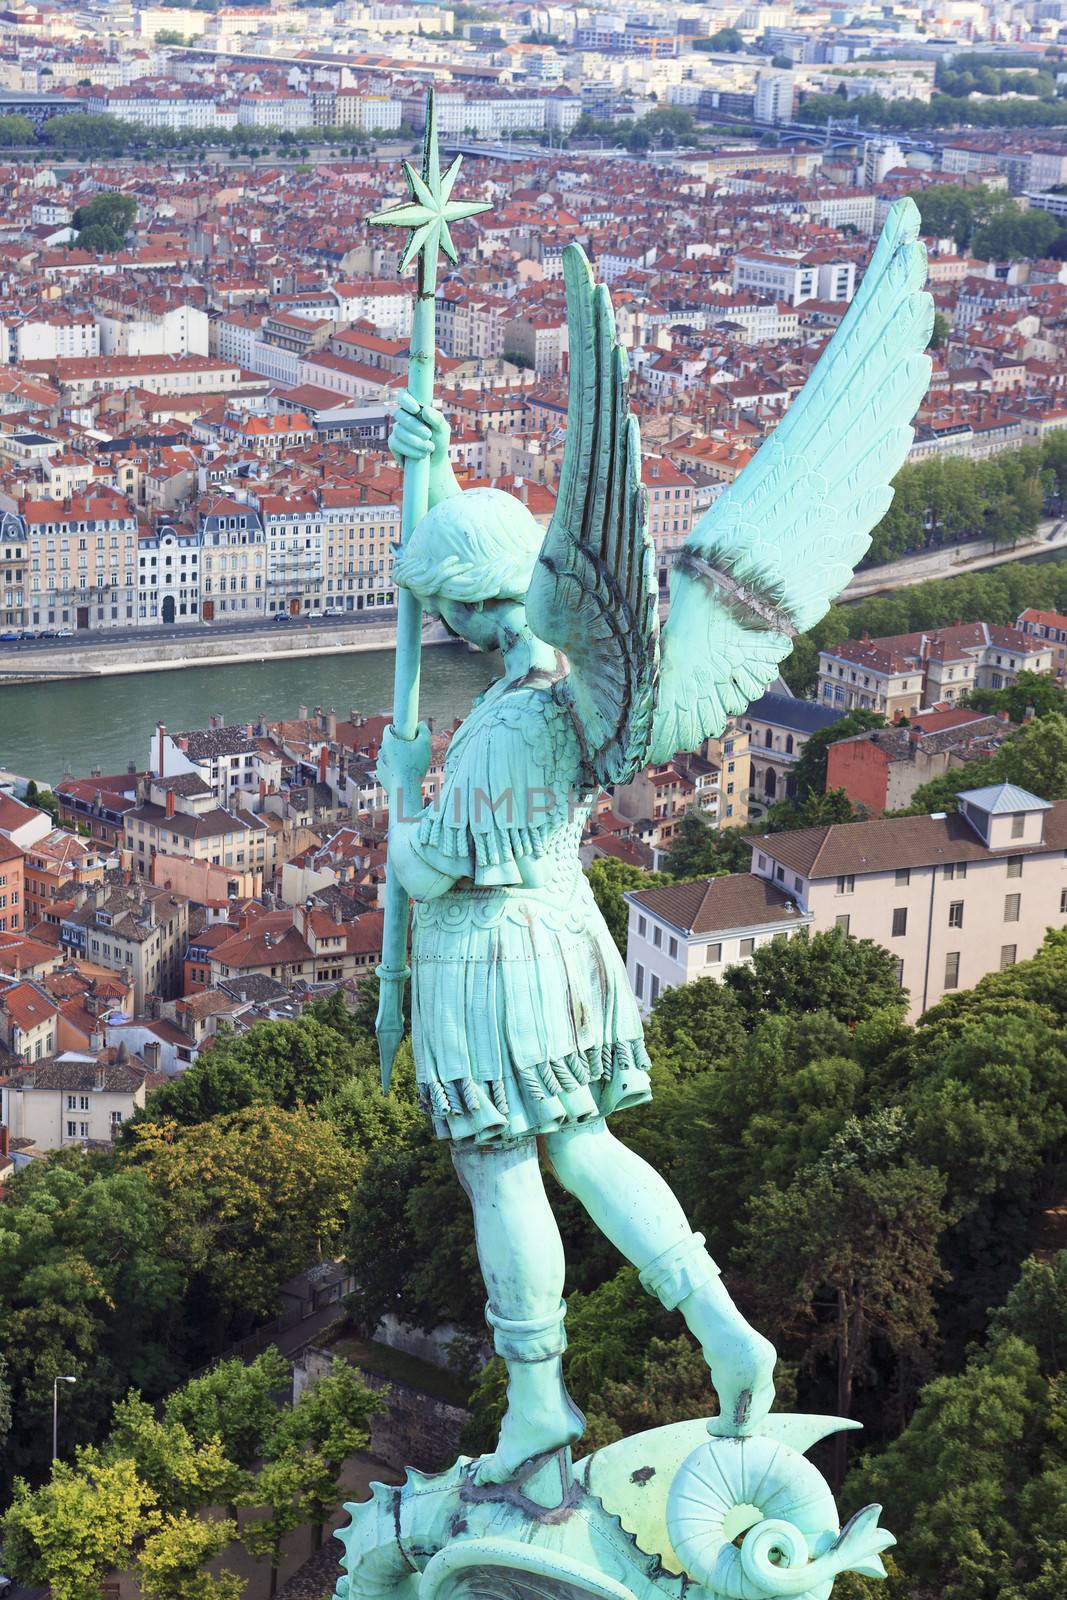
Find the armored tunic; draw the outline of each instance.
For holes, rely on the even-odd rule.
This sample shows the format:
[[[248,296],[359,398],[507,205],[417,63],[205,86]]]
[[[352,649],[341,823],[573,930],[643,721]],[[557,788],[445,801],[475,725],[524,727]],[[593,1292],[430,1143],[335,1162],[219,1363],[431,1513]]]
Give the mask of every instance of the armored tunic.
[[[651,1096],[640,1016],[623,965],[581,869],[577,848],[592,797],[579,791],[583,760],[573,717],[560,681],[537,670],[518,682],[496,683],[478,703],[451,744],[440,794],[418,819],[416,850],[458,880],[443,896],[415,903],[412,950],[413,1040],[420,1097],[440,1137],[481,1142],[521,1139],[643,1102]]]

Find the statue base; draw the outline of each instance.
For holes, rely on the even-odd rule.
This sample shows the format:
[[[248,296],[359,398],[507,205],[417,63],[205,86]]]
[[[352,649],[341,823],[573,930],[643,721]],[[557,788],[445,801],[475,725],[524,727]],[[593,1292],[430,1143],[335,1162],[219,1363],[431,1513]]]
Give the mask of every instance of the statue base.
[[[569,1448],[532,1459],[507,1484],[476,1485],[470,1460],[461,1457],[449,1471],[428,1477],[410,1468],[402,1487],[373,1484],[371,1501],[346,1506],[352,1521],[336,1534],[346,1548],[334,1600],[655,1600],[774,1600],[827,1600],[837,1574],[847,1570],[884,1577],[879,1554],[895,1541],[878,1523],[879,1506],[867,1507],[841,1532],[831,1491],[804,1453],[823,1437],[857,1424],[834,1418],[772,1414],[744,1439],[723,1434],[719,1419],[682,1422],[619,1441],[573,1464]]]

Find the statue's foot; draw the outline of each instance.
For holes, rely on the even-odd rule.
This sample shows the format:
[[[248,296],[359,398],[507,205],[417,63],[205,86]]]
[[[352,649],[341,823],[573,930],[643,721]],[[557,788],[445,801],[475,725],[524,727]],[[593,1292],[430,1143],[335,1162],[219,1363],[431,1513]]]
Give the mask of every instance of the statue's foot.
[[[508,1407],[502,1424],[496,1449],[476,1463],[472,1473],[475,1483],[482,1485],[507,1482],[530,1459],[575,1443],[582,1438],[586,1420],[567,1395],[556,1360],[545,1362],[517,1364],[509,1370]]]

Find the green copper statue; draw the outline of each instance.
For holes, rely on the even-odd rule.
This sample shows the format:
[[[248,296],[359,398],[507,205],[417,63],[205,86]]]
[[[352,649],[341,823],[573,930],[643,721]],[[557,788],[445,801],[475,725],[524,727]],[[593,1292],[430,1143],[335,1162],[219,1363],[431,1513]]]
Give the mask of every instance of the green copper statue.
[[[896,204],[857,296],[802,395],[744,473],[714,504],[686,541],[672,574],[670,615],[662,632],[636,421],[628,409],[626,357],[616,342],[610,300],[575,245],[565,251],[571,386],[558,500],[547,534],[518,500],[488,488],[461,492],[449,461],[449,426],[422,394],[402,398],[390,444],[396,459],[421,473],[428,505],[397,554],[395,581],[420,609],[478,649],[499,654],[504,670],[453,738],[439,795],[420,803],[430,744],[426,727],[386,732],[377,771],[391,799],[388,869],[392,893],[413,902],[411,945],[413,1041],[420,1097],[471,1201],[494,1346],[508,1366],[508,1407],[495,1451],[440,1481],[441,1494],[496,1507],[497,1522],[543,1501],[544,1470],[555,1456],[565,1462],[557,1514],[567,1501],[570,1452],[584,1428],[562,1382],[564,1251],[540,1175],[542,1158],[666,1307],[679,1311],[702,1348],[720,1404],[703,1446],[675,1463],[655,1552],[713,1596],[827,1595],[837,1570],[881,1571],[877,1552],[893,1541],[870,1516],[841,1535],[802,1450],[842,1422],[769,1417],[775,1350],[736,1309],[707,1250],[664,1181],[609,1130],[609,1118],[651,1094],[640,1017],[621,961],[581,871],[577,845],[595,793],[718,733],[772,682],[795,634],[822,615],[865,551],[912,438],[911,419],[928,383],[932,315],[914,205]],[[406,974],[402,945],[383,960],[384,1077],[396,1047],[396,996]],[[800,1513],[778,1521],[766,1500],[820,1506],[811,1528]],[[367,1549],[367,1527],[347,1534],[350,1574]],[[636,1510],[600,1499],[632,1534]],[[418,225],[411,205],[376,219]],[[734,1480],[747,1523],[727,1504]],[[584,1494],[605,1476],[586,1472]],[[740,1555],[731,1540],[749,1527]]]

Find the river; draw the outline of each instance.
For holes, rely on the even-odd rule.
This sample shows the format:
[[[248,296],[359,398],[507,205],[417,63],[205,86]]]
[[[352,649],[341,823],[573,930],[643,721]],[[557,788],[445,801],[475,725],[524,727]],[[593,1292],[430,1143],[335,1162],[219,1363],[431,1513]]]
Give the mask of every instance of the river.
[[[86,777],[95,765],[106,774],[123,773],[131,760],[142,770],[148,761],[151,733],[159,721],[175,731],[205,727],[210,713],[222,713],[227,723],[294,717],[298,706],[334,708],[343,719],[353,710],[369,715],[391,708],[393,652],[382,651],[315,657],[305,661],[286,659],[0,688],[0,770],[34,778],[39,784],[55,782],[65,773]],[[494,663],[458,645],[436,645],[423,652],[422,713],[443,723],[466,713],[472,700],[494,675]]]

